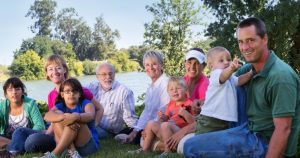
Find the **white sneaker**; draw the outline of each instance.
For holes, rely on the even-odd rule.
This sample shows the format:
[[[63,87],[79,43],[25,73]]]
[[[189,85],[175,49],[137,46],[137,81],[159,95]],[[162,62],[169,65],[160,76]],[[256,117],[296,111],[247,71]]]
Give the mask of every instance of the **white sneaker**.
[[[127,142],[128,135],[126,134],[119,134],[115,136],[114,139],[119,142],[123,144]]]
[[[164,158],[168,156],[169,154],[169,152],[164,152],[159,155],[155,156],[155,158]]]
[[[127,152],[130,154],[135,154],[142,153],[144,151],[142,150],[144,149],[140,148],[136,150],[131,150]]]
[[[68,150],[68,154],[70,157],[71,158],[82,158],[78,152],[77,150],[73,151],[72,150]]]
[[[35,158],[57,158],[54,154],[50,152],[47,152],[43,155],[45,156],[39,157],[32,157]]]

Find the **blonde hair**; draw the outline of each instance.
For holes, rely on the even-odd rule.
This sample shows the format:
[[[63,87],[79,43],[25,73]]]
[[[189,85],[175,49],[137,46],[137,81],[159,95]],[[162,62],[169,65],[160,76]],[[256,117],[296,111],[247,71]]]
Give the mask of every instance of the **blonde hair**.
[[[188,88],[187,85],[183,78],[181,77],[177,77],[173,76],[169,78],[167,88],[168,90],[171,83],[177,83],[178,84],[185,89],[185,92]]]
[[[207,55],[207,62],[208,68],[210,68],[212,60],[212,59],[214,56],[215,55],[222,52],[226,52],[230,53],[229,52],[225,47],[217,46],[215,47],[214,47],[208,50]]]
[[[65,60],[64,59],[64,58],[59,55],[55,54],[52,55],[47,58],[47,59],[46,63],[44,67],[44,71],[47,72],[47,67],[52,64],[62,65],[65,71],[64,76],[66,80],[69,76],[68,72],[69,73],[68,67]],[[47,80],[50,80],[50,78],[46,75]]]

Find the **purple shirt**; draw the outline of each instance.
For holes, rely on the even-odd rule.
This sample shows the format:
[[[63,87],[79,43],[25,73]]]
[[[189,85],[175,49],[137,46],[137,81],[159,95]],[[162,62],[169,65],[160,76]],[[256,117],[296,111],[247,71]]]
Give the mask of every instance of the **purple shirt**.
[[[56,98],[58,97],[58,93],[56,89],[54,88],[48,95],[48,110],[50,111],[55,105]],[[84,98],[90,100],[94,99],[93,98],[93,95],[87,88],[83,87]]]

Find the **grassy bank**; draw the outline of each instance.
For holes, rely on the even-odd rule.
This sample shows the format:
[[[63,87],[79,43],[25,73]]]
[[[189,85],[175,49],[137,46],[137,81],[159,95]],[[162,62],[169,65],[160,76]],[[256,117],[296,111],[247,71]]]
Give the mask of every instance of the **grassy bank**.
[[[161,154],[157,152],[153,152],[134,154],[130,154],[126,151],[138,149],[139,147],[138,145],[128,144],[122,144],[118,143],[112,139],[108,139],[106,140],[102,140],[100,143],[100,150],[96,153],[92,155],[88,156],[88,158],[152,158],[155,156]],[[34,156],[40,156],[44,155],[40,153],[38,154],[25,154],[21,156],[16,157],[18,158],[31,158]],[[168,158],[181,158],[184,157],[175,153],[173,153],[169,155],[168,154]]]

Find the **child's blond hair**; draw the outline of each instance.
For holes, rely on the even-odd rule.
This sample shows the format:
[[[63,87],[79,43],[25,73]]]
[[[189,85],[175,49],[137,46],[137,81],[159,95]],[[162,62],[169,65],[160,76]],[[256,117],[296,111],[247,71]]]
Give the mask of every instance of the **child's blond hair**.
[[[208,50],[207,55],[206,53],[207,57],[207,64],[209,69],[211,69],[212,58],[218,53],[224,52],[228,52],[229,54],[229,52],[226,48],[219,46],[215,46],[217,47],[214,47]]]
[[[186,90],[187,90],[187,85],[183,78],[182,77],[178,77],[172,76],[171,78],[170,76],[167,87],[169,90],[170,83],[174,82],[178,84]]]

